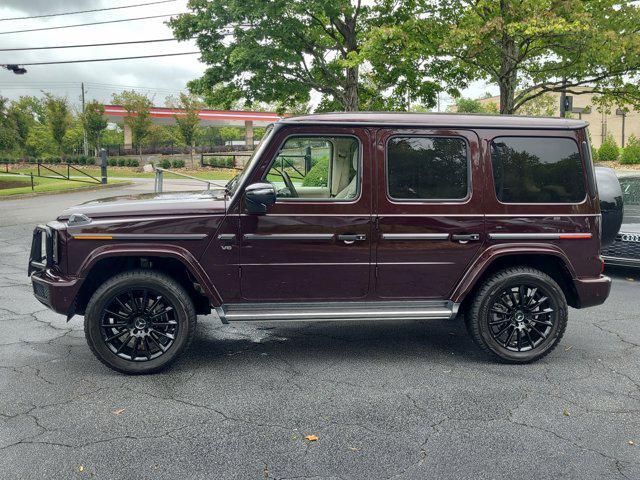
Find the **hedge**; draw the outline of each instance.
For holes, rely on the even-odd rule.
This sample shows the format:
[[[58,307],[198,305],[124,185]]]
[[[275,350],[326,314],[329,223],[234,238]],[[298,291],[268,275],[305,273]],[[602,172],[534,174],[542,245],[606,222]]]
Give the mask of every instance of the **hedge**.
[[[612,136],[608,135],[600,147],[598,151],[598,161],[602,162],[609,161],[617,161],[619,157],[620,153],[619,149],[614,140]]]
[[[318,160],[316,164],[311,168],[303,180],[302,185],[306,187],[326,187],[328,182],[327,175],[329,168],[329,160],[327,156]]]
[[[628,139],[626,147],[623,150],[623,152],[619,162],[622,164],[640,164],[640,140],[632,134]]]

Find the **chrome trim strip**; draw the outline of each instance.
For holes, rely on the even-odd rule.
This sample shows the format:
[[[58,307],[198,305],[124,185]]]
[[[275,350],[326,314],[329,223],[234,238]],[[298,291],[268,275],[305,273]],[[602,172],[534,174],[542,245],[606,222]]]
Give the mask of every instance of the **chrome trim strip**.
[[[72,234],[73,239],[77,239],[99,237],[110,237],[114,240],[200,240],[206,238],[208,234],[131,234],[109,233],[96,232],[94,233]]]
[[[236,234],[219,234],[216,238],[220,241],[234,241],[236,238]]]
[[[602,214],[486,214],[486,217],[502,217],[513,218],[520,217],[524,218],[531,217],[600,217]]]
[[[243,234],[243,240],[248,241],[328,241],[333,240],[335,234]]]
[[[561,237],[567,238],[572,237],[580,238],[587,235],[591,238],[591,233],[586,232],[584,233],[489,233],[489,238],[493,240],[556,240],[561,239]]]
[[[230,311],[225,311],[225,320],[230,321],[251,321],[274,320],[286,321],[305,320],[309,321],[314,320],[355,320],[378,319],[384,320],[389,319],[450,319],[452,315],[452,309],[418,309],[414,310],[408,309],[389,310],[380,309],[376,310],[343,310],[321,311],[275,311],[271,312],[259,311],[234,312]]]
[[[384,233],[380,235],[383,240],[387,240],[410,241],[415,240],[419,241],[422,240],[449,240],[449,233],[414,233],[416,234],[408,233]]]
[[[636,259],[628,257],[615,257],[603,255],[602,257],[605,262],[605,267],[607,264],[607,262],[610,262],[609,265],[616,265],[621,264],[630,265],[628,264],[640,265],[640,259]]]
[[[343,262],[339,263],[335,262],[327,262],[329,263],[321,262],[314,263],[304,262],[294,262],[288,263],[247,263],[233,264],[231,265],[248,266],[260,266],[273,267],[274,265],[283,266],[326,266],[367,265],[375,266],[378,265],[450,265],[455,262],[376,262],[378,263],[370,262]]]

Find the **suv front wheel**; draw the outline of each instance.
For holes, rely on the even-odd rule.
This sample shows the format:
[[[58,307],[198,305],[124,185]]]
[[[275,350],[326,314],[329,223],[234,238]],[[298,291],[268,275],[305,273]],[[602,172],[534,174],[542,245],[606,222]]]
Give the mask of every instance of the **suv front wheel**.
[[[538,360],[553,350],[563,336],[567,322],[567,304],[563,291],[553,279],[542,271],[527,267],[515,267],[500,271],[489,278],[476,294],[465,319],[468,332],[482,349],[502,361],[512,363],[526,363]]]
[[[112,277],[99,287],[92,296],[87,306],[85,314],[85,336],[92,351],[102,363],[119,372],[131,374],[140,374],[157,372],[168,366],[187,348],[194,334],[196,322],[196,315],[192,300],[180,284],[165,274],[147,270],[136,270],[125,272]]]

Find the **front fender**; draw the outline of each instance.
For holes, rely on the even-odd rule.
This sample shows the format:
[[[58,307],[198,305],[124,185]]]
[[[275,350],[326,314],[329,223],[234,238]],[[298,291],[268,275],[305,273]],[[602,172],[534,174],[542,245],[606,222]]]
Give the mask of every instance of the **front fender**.
[[[576,274],[574,269],[565,253],[558,247],[554,245],[542,243],[538,244],[532,243],[510,243],[506,244],[494,245],[484,251],[467,270],[467,272],[454,290],[451,296],[451,300],[456,303],[461,303],[466,297],[492,263],[498,259],[506,256],[525,255],[529,256],[534,255],[554,256],[560,260],[571,276],[572,280],[576,278]]]
[[[103,245],[97,248],[90,253],[85,259],[78,270],[78,278],[85,279],[93,267],[97,262],[106,258],[128,256],[173,258],[181,262],[202,287],[212,306],[217,307],[222,306],[222,298],[210,278],[195,257],[186,249],[182,247],[173,245],[164,245],[138,243],[134,244]]]

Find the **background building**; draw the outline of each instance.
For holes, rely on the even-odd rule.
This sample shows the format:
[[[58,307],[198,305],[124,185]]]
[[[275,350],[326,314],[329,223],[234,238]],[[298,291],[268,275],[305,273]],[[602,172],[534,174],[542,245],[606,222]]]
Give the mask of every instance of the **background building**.
[[[628,138],[632,134],[640,139],[640,112],[627,105],[629,111],[624,115],[620,108],[615,106],[611,108],[610,112],[600,112],[593,100],[598,95],[590,93],[585,93],[580,95],[568,94],[572,101],[572,118],[580,118],[588,122],[592,145],[598,148],[607,134],[611,134],[619,146],[625,146]],[[551,100],[547,103],[553,106],[550,112],[545,109],[535,114],[559,116],[560,112],[560,92],[552,92],[546,94]],[[483,104],[493,103],[499,106],[499,96],[477,100]]]

